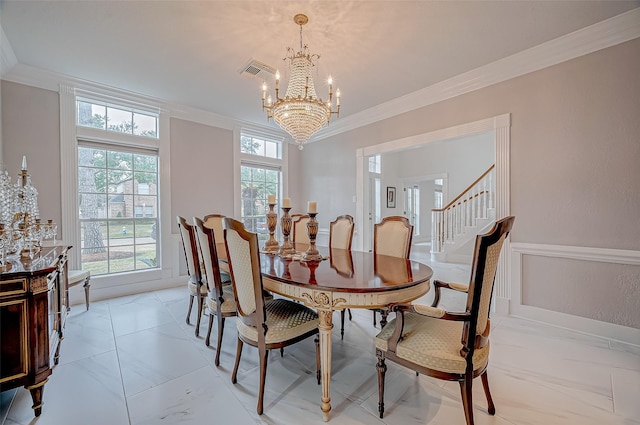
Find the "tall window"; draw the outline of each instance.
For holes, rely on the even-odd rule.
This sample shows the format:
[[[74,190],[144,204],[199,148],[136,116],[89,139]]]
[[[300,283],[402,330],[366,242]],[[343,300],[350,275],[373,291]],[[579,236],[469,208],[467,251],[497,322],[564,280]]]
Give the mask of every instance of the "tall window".
[[[150,269],[159,267],[159,231],[158,213],[159,209],[158,140],[158,114],[136,108],[88,98],[76,97],[76,121],[78,137],[77,169],[79,222],[80,228],[81,268],[95,275],[101,275]],[[103,131],[110,144],[98,141],[103,137],[95,129]],[[92,132],[88,140],[83,138],[87,131]]]
[[[268,240],[268,230],[266,222],[266,214],[268,210],[268,201],[269,195],[274,195],[278,204],[282,191],[282,142],[267,137],[254,135],[243,131],[240,138],[241,146],[240,150],[242,155],[240,176],[241,190],[241,217],[245,227],[249,230],[258,234],[260,240]]]
[[[157,267],[159,253],[157,240],[158,216],[158,155],[152,151],[139,151],[123,148],[118,148],[87,142],[81,142],[78,148],[78,184],[79,214],[81,230],[81,260],[83,270],[89,270],[95,275],[132,271]]]

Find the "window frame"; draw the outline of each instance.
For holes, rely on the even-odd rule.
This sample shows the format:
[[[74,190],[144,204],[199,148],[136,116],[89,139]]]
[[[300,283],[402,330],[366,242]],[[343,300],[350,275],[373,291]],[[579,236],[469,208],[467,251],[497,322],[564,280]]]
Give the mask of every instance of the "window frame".
[[[234,217],[241,217],[242,209],[241,182],[241,166],[246,165],[269,168],[270,169],[279,169],[281,173],[281,185],[279,193],[277,197],[278,203],[283,198],[288,196],[288,143],[286,143],[281,133],[264,131],[245,126],[234,128],[233,141],[234,169]],[[266,139],[280,143],[281,154],[281,158],[277,159],[264,156],[254,155],[241,152],[241,138],[243,134],[253,137]]]
[[[158,288],[158,283],[178,275],[176,260],[172,255],[172,251],[177,251],[176,242],[171,234],[170,209],[170,139],[170,117],[165,106],[153,99],[134,95],[114,89],[110,89],[78,83],[73,85],[69,84],[59,84],[60,113],[61,177],[62,221],[61,238],[67,245],[75,247],[69,253],[69,269],[80,269],[80,232],[78,203],[77,148],[79,139],[87,141],[157,150],[159,161],[158,227],[156,231],[156,240],[159,245],[158,268],[149,269],[92,277],[92,285],[97,290],[102,290],[102,297],[117,296],[136,291],[141,291]],[[153,138],[114,132],[76,125],[76,98],[87,98],[119,105],[149,113],[158,115],[158,139]]]
[[[104,196],[104,214],[100,214],[96,217],[78,217],[81,237],[81,244],[77,246],[81,252],[81,265],[84,271],[88,269],[93,271],[90,262],[82,263],[82,254],[84,250],[94,248],[82,244],[83,240],[82,235],[85,228],[92,223],[106,223],[106,227],[107,235],[104,247],[107,254],[106,265],[107,273],[95,273],[95,276],[103,276],[143,271],[162,268],[162,261],[157,229],[160,227],[159,218],[160,202],[160,182],[159,155],[157,149],[147,149],[133,148],[120,144],[106,144],[78,139],[78,149],[92,149],[105,151],[105,162],[104,167],[90,166],[78,163],[77,168],[79,177],[81,169],[90,169],[101,170],[107,175],[111,171],[119,171],[118,167],[110,167],[107,159],[110,152],[130,154],[132,162],[131,177],[131,194],[122,193],[125,199],[129,197],[133,208],[131,216],[119,217],[111,215],[111,199],[122,192],[112,192],[107,185],[102,192],[97,190],[93,192],[82,192],[79,186],[78,197],[91,195]],[[135,170],[135,155],[153,156],[156,160],[156,172],[145,172],[156,175],[156,187],[155,194],[140,194],[135,189],[135,174],[143,170]],[[153,245],[155,245],[155,266],[137,268],[138,253],[145,247],[150,247],[151,243],[138,242],[140,236],[136,230],[137,226],[149,221],[153,221],[151,229],[156,229]],[[134,252],[133,269],[120,271],[112,271],[114,260],[111,256],[112,249],[116,246],[126,247]],[[118,230],[122,224],[124,230],[129,225],[131,244],[125,244],[111,245],[119,237],[112,237],[113,233],[108,230],[117,223]],[[147,216],[147,212],[150,208],[153,212],[153,205],[147,206],[144,201],[139,207],[144,209],[142,216],[138,217],[137,210],[137,200],[139,196],[146,198],[155,198],[153,202],[156,208],[156,215]],[[118,188],[127,186],[123,183],[119,183]],[[82,214],[81,207],[78,214]]]

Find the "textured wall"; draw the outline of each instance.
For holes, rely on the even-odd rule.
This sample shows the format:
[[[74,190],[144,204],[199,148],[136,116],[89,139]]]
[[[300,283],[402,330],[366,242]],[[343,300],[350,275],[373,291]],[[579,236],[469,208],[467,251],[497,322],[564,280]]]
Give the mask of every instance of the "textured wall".
[[[311,144],[304,154],[304,167],[316,170],[312,175],[302,175],[305,191],[327,205],[333,214],[340,205],[349,205],[355,186],[355,153],[356,149],[511,112],[511,213],[517,217],[511,241],[532,243],[640,250],[640,99],[640,38],[628,42],[467,94],[394,117]],[[524,276],[523,287],[530,305],[545,307],[549,291],[538,287],[538,280]],[[570,313],[568,287],[561,285],[572,274],[559,270],[554,274],[546,274],[547,283],[565,291],[564,302],[547,307]],[[586,314],[600,310],[599,283],[588,282],[581,286]],[[627,305],[621,305],[616,318],[597,315],[598,319],[618,323],[636,323],[630,318],[637,313]],[[624,297],[628,288],[614,283],[609,286],[612,304]],[[616,276],[627,272],[625,266],[613,265]],[[632,279],[631,287],[637,295],[639,282]],[[334,164],[329,169],[321,165],[330,161]],[[579,265],[573,264],[577,277]]]
[[[32,182],[38,191],[38,202],[41,219],[52,219],[61,226],[61,178],[60,161],[59,98],[58,93],[2,80],[2,103],[3,165],[10,175],[14,184],[20,171],[23,155],[27,155],[28,169]],[[58,233],[62,234],[60,226]]]
[[[530,305],[550,310],[640,329],[640,266],[626,265],[536,256],[524,255],[522,261],[522,279],[529,284],[523,286],[522,305]]]
[[[225,215],[233,216],[233,131],[226,130],[179,119],[172,118],[170,134],[171,142],[171,217],[172,234],[179,233],[175,217],[179,215],[184,217],[191,223],[194,216],[202,217],[210,213],[221,213]]]

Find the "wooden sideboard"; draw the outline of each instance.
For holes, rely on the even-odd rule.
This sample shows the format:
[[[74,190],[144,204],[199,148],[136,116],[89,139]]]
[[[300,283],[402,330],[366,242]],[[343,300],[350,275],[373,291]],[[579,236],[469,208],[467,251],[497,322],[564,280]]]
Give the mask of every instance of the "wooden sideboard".
[[[52,367],[58,363],[60,348],[68,307],[67,293],[68,275],[67,255],[71,246],[63,245],[42,247],[40,252],[32,259],[7,261],[7,267],[0,272],[0,392],[24,385],[31,393],[35,416],[39,416],[42,410],[42,398],[44,386],[52,372]]]

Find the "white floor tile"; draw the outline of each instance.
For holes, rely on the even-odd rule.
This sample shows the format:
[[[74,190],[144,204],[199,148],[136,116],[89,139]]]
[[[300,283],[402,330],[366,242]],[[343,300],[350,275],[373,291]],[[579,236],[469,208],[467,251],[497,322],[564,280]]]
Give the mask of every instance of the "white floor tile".
[[[1,425],[66,425],[103,424],[116,425],[230,423],[245,424],[324,424],[320,410],[321,388],[315,380],[315,347],[312,338],[286,348],[284,357],[276,350],[269,354],[263,416],[256,413],[259,373],[257,350],[245,344],[236,385],[230,383],[236,352],[237,334],[235,318],[227,319],[221,353],[221,367],[213,366],[217,334],[217,322],[213,328],[210,348],[204,345],[208,321],[207,315],[202,317],[199,337],[195,338],[195,305],[191,317],[191,326],[185,323],[188,301],[187,288],[181,287],[92,303],[89,312],[75,305],[69,315],[61,350],[61,359],[45,387],[43,414],[34,422],[30,392],[18,387],[12,402],[11,392],[2,393]],[[640,347],[593,337],[512,317],[493,317],[489,377],[497,414],[489,416],[480,379],[474,381],[474,416],[477,425],[603,425],[640,425]],[[389,362],[385,390],[385,416],[379,420],[376,363],[373,339],[381,328],[372,326],[372,311],[354,309],[352,321],[346,320],[344,341],[340,339],[340,315],[333,315],[334,324],[331,393],[331,424],[398,424],[461,425],[465,423],[458,384],[415,375],[412,371]],[[424,260],[436,270],[433,278],[467,283],[468,265],[444,265]],[[444,291],[441,306],[452,309],[464,308],[464,295]],[[434,295],[428,294],[417,301],[430,305]]]

